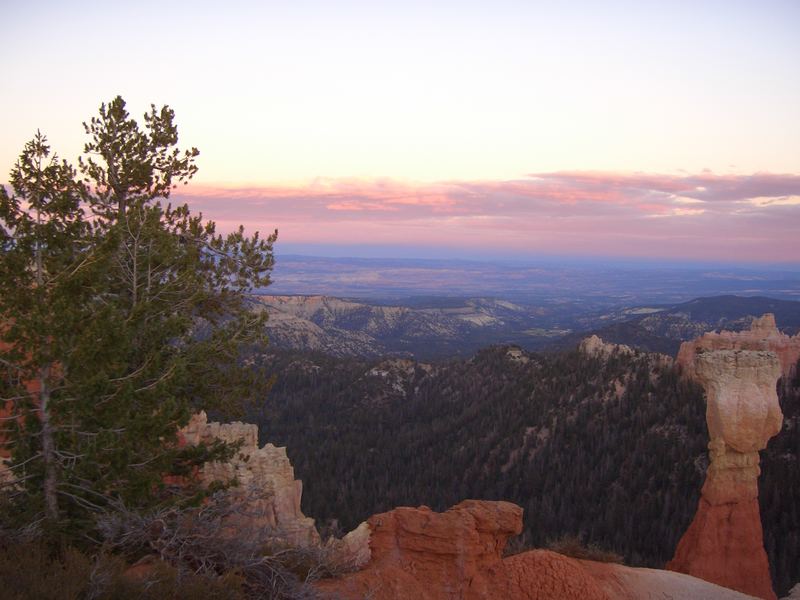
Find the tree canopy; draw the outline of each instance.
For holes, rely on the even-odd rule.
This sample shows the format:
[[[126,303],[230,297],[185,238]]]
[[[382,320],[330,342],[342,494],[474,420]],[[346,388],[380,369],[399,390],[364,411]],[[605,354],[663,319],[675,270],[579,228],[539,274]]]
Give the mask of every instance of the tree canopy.
[[[180,151],[173,110],[152,106],[141,125],[128,114],[124,100],[118,95],[84,126],[89,139],[77,167],[57,158],[40,132],[25,146],[9,177],[11,190],[0,187],[0,360],[5,376],[0,384],[0,399],[10,414],[2,423],[11,455],[10,467],[15,483],[5,487],[6,515],[20,523],[45,526],[61,533],[91,535],[93,516],[117,501],[135,509],[185,500],[195,489],[168,487],[165,476],[186,474],[204,461],[230,451],[222,446],[181,448],[175,434],[195,410],[221,408],[231,412],[251,398],[263,398],[270,383],[267,373],[246,363],[249,350],[265,343],[264,313],[251,310],[247,292],[269,284],[277,230],[266,237],[245,234],[244,227],[223,236],[212,222],[183,205],[171,205],[170,192],[196,174],[197,148]]]

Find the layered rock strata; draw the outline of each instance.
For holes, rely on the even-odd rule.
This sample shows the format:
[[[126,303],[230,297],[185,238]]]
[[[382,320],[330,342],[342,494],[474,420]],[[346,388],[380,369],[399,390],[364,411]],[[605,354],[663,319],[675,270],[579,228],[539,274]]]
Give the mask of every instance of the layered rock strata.
[[[766,312],[762,317],[752,320],[751,329],[737,332],[727,331],[706,333],[695,339],[681,344],[676,361],[683,369],[686,374],[690,376],[694,375],[694,362],[699,353],[716,350],[758,350],[774,352],[778,356],[781,366],[781,373],[785,378],[793,377],[796,373],[797,364],[800,359],[800,333],[794,336],[789,336],[781,332],[777,328],[774,315]]]
[[[666,567],[762,598],[774,599],[767,557],[764,548],[758,501],[759,452],[782,427],[782,417],[775,386],[782,373],[782,362],[774,352],[760,350],[716,349],[694,352],[690,364],[690,373],[705,388],[707,400],[706,415],[710,439],[709,446],[710,462],[695,518],[679,543],[673,560]],[[734,346],[742,338],[710,338],[703,336],[700,340],[713,340],[712,345],[720,344],[719,339],[728,339]]]
[[[234,491],[239,493],[242,505],[235,527],[268,527],[278,536],[290,544],[304,546],[321,543],[312,519],[304,516],[300,508],[302,492],[302,482],[295,479],[293,468],[283,447],[277,447],[268,443],[262,447],[258,448],[258,430],[256,425],[237,422],[226,424],[208,422],[205,411],[193,416],[188,424],[179,433],[179,442],[191,445],[222,440],[229,443],[240,442],[241,446],[234,457],[229,462],[210,462],[205,464],[199,474],[201,481],[209,483],[215,481],[230,482],[234,480],[238,483]]]
[[[440,514],[426,507],[397,509],[371,517],[368,521],[371,558],[361,570],[338,579],[318,582],[318,588],[331,597],[345,600],[369,598],[376,600],[599,600],[669,598],[676,600],[742,600],[750,597],[683,574],[577,560],[546,550],[535,550],[503,558],[503,553],[507,540],[522,531],[522,509],[512,503],[468,500]]]

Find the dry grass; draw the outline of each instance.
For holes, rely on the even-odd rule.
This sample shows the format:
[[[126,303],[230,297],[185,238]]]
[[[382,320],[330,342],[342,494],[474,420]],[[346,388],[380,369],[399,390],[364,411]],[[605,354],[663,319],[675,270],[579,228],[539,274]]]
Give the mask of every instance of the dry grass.
[[[567,535],[547,543],[547,548],[557,553],[577,559],[608,563],[617,563],[622,564],[624,561],[623,557],[616,553],[600,547],[595,544],[584,544],[577,536],[571,535]]]

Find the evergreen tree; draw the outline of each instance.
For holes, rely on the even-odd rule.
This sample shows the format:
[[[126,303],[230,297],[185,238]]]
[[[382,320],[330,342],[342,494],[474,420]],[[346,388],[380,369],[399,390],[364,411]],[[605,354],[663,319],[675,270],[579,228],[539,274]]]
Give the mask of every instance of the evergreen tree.
[[[168,202],[172,190],[195,175],[197,149],[180,153],[173,111],[165,106],[145,114],[143,129],[126,111],[124,101],[118,96],[84,127],[91,138],[79,163],[80,181],[71,165],[52,159],[42,135],[27,145],[10,178],[14,194],[0,193],[0,284],[5,291],[0,302],[3,347],[0,357],[9,374],[2,387],[3,400],[11,404],[12,418],[5,422],[12,451],[12,470],[19,484],[12,493],[11,515],[25,523],[44,522],[63,531],[90,533],[94,515],[116,500],[136,509],[185,499],[191,489],[165,486],[165,474],[187,474],[204,461],[231,451],[220,443],[211,448],[180,448],[175,435],[194,410],[223,407],[230,412],[252,398],[263,398],[270,383],[263,370],[246,365],[249,349],[264,343],[264,313],[253,310],[246,297],[251,288],[268,286],[277,231],[265,238],[245,236],[243,228],[226,236],[217,234],[214,223]]]
[[[31,460],[18,461],[17,468],[26,467],[17,477],[22,482],[41,485],[44,511],[49,520],[56,521],[60,510],[57,492],[58,451],[55,446],[51,396],[58,386],[60,368],[58,363],[64,339],[63,330],[80,322],[81,307],[86,300],[79,285],[74,285],[84,257],[88,258],[88,238],[90,230],[81,208],[82,187],[75,180],[75,169],[52,154],[45,136],[38,132],[26,146],[9,176],[16,195],[10,197],[4,188],[0,188],[0,277],[3,293],[0,297],[0,313],[4,345],[0,358],[8,373],[4,387],[4,398],[11,406],[10,426],[19,434],[10,441],[15,456]],[[31,449],[34,445],[39,460],[32,464]]]

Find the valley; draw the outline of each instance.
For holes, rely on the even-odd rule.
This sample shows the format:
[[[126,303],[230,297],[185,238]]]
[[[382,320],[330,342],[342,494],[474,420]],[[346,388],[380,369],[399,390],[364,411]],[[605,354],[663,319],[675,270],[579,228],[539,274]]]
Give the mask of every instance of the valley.
[[[304,481],[303,508],[326,531],[349,531],[366,517],[398,506],[425,505],[440,511],[466,498],[512,501],[524,507],[524,529],[518,545],[544,547],[568,535],[621,555],[628,565],[663,568],[695,512],[708,460],[705,404],[700,386],[680,377],[671,358],[658,354],[603,347],[534,354],[516,347],[493,346],[467,359],[427,362],[395,358],[367,360],[312,352],[271,351],[261,358],[262,365],[279,376],[267,400],[255,408],[248,419],[259,424],[264,439],[285,446],[299,478]],[[795,508],[800,504],[800,381],[796,377],[780,386],[785,427],[762,454],[760,496],[765,545],[776,591],[784,594],[800,577],[800,516]]]
[[[767,312],[774,313],[785,332],[792,334],[800,330],[800,302],[762,297],[720,296],[693,299],[678,304],[620,305],[601,308],[576,302],[544,302],[532,304],[491,297],[412,297],[393,301],[298,295],[292,296],[260,295],[254,297],[256,307],[269,313],[267,329],[273,347],[280,349],[321,351],[336,356],[376,357],[390,355],[427,360],[469,356],[480,349],[493,344],[514,344],[529,350],[573,349],[584,336],[596,334],[607,341],[674,355],[680,343],[704,332],[720,329],[738,330],[747,328],[754,317]]]

